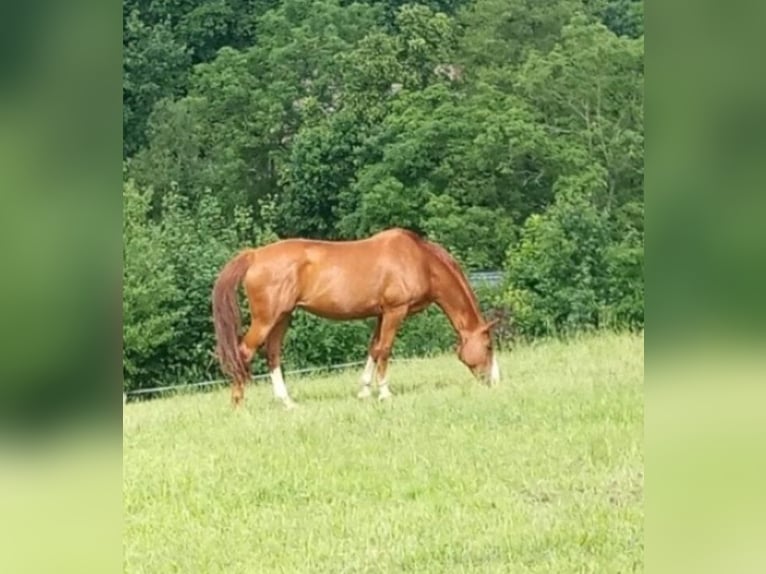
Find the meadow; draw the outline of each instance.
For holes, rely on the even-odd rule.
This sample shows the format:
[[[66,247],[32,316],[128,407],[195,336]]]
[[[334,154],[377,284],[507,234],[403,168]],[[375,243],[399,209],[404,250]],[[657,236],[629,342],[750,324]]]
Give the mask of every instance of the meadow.
[[[229,406],[228,388],[125,405],[123,418],[124,570],[131,573],[319,573],[406,572],[619,573],[643,571],[643,335],[607,333],[519,346],[500,355],[502,383],[493,389],[478,385],[454,355],[391,364],[392,401],[357,400],[359,370],[307,377],[287,377],[288,388],[300,407],[287,412],[271,398],[270,384],[249,384],[244,408],[236,413]]]

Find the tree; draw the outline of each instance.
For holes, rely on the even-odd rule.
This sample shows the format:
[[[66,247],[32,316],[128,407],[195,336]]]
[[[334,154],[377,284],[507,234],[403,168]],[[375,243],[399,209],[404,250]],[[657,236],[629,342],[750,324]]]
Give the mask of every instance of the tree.
[[[519,243],[509,250],[507,266],[508,285],[506,298],[520,331],[529,336],[547,335],[601,327],[640,327],[643,323],[643,241],[639,233],[623,235],[605,208],[597,206],[598,180],[583,179],[559,192],[553,205],[544,213],[531,216],[522,229]]]
[[[602,24],[591,22],[581,13],[562,29],[561,38],[549,53],[532,52],[520,71],[516,84],[519,91],[536,112],[539,121],[547,132],[552,143],[550,159],[558,172],[567,175],[589,170],[594,161],[603,168],[604,193],[599,201],[613,207],[637,198],[643,191],[643,42],[616,36]]]
[[[613,32],[619,36],[626,36],[632,38],[641,38],[644,33],[643,19],[644,13],[644,4],[642,0],[586,0],[584,3],[590,13],[597,17]]]
[[[131,180],[123,185],[123,294],[122,301],[123,323],[123,375],[126,388],[135,387],[141,380],[146,384],[161,378],[169,356],[173,353],[171,346],[181,315],[181,292],[175,284],[174,268],[169,264],[169,254],[162,240],[162,232],[160,226],[150,220],[151,192],[140,192]]]
[[[133,154],[146,143],[145,130],[147,120],[156,102],[163,98],[181,95],[186,87],[188,69],[190,65],[190,53],[186,46],[174,37],[167,22],[163,21],[151,26],[144,23],[137,9],[128,14],[123,26],[124,41],[123,70],[123,123],[124,153],[126,157]]]
[[[530,51],[535,50],[545,54],[559,38],[562,26],[567,23],[580,4],[579,0],[561,0],[554,2],[541,2],[537,0],[474,0],[458,12],[458,22],[464,32],[461,36],[460,62],[465,68],[468,75],[485,80],[499,87],[508,88],[513,78],[513,73],[518,66],[523,63]]]
[[[643,322],[643,4],[632,0],[426,0],[407,2],[400,0],[126,0],[124,4],[124,127],[130,222],[124,233],[127,265],[126,326],[131,385],[215,375],[208,304],[211,278],[235,249],[289,235],[341,240],[365,236],[389,226],[409,227],[444,245],[468,269],[506,268],[510,283],[495,303],[505,313],[510,304],[521,331],[532,336],[605,326],[640,327]],[[295,346],[287,355],[296,366],[354,359],[369,339],[369,325],[328,324],[300,314],[293,325]],[[449,345],[433,313],[424,313],[406,333],[407,351],[427,353]]]
[[[544,190],[544,173],[530,178],[530,156],[540,155],[541,133],[520,101],[514,107],[509,99],[491,89],[468,96],[448,83],[437,83],[421,91],[402,92],[392,100],[391,110],[375,136],[368,139],[366,146],[378,150],[380,157],[361,168],[352,184],[339,192],[338,229],[347,237],[362,236],[390,226],[404,226],[445,240],[464,261],[475,267],[501,266],[514,224],[520,225],[549,191]],[[467,226],[475,231],[476,236],[459,229]]]
[[[242,204],[255,206],[261,201],[277,197],[280,191],[283,167],[288,161],[291,145],[299,130],[311,101],[327,109],[337,97],[335,81],[337,65],[336,56],[362,35],[366,23],[373,26],[378,17],[375,9],[363,5],[343,9],[332,1],[312,4],[306,0],[289,0],[259,16],[257,24],[263,31],[256,44],[244,51],[226,47],[220,49],[214,61],[198,65],[190,79],[188,95],[180,100],[159,103],[150,122],[150,140],[145,152],[140,154],[131,173],[138,179],[164,190],[175,185],[194,198],[207,189],[213,190],[227,208]],[[176,164],[187,166],[183,174]]]

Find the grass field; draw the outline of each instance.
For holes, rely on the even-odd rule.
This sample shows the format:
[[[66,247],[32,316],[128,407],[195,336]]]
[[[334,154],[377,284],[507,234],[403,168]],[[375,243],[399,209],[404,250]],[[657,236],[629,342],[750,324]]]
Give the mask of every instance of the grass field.
[[[604,334],[564,343],[555,341],[517,348],[501,357],[502,384],[492,390],[478,385],[454,355],[391,365],[391,389],[396,394],[390,403],[356,400],[358,371],[309,378],[288,377],[287,384],[300,408],[286,412],[271,399],[270,385],[249,385],[245,409],[237,413],[230,410],[227,390],[126,405],[123,426],[124,564],[125,572],[240,573],[464,572],[617,573],[643,571],[643,336]]]

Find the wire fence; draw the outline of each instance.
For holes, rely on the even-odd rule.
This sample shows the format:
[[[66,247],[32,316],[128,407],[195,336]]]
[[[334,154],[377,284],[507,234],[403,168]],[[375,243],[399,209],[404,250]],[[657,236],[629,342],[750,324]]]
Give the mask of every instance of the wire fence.
[[[502,283],[504,279],[504,273],[501,271],[477,271],[469,274],[469,282],[475,285],[480,284],[496,286]]]
[[[130,391],[124,391],[123,395],[124,403],[129,402],[131,398],[143,395],[153,396],[171,392],[185,392],[188,390],[193,390],[225,385],[230,382],[226,379],[216,379],[201,382],[135,389]],[[305,374],[317,374],[358,367],[366,365],[366,360],[364,361],[359,361],[291,370],[284,373],[285,376],[291,376]],[[407,357],[398,359],[391,358],[389,363],[404,363],[416,361],[422,359],[422,357]],[[253,375],[252,380],[262,380],[270,378],[270,374],[264,373],[263,374]]]

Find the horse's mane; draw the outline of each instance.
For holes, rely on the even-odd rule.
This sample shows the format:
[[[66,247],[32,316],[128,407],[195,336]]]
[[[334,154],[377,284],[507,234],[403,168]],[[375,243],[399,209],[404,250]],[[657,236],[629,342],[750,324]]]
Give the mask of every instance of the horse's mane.
[[[478,301],[474,292],[470,287],[469,283],[464,273],[455,259],[444,247],[410,230],[404,229],[402,231],[409,236],[430,253],[451,271],[458,284],[463,291],[465,296],[472,306],[474,311],[478,317],[481,317]]]

